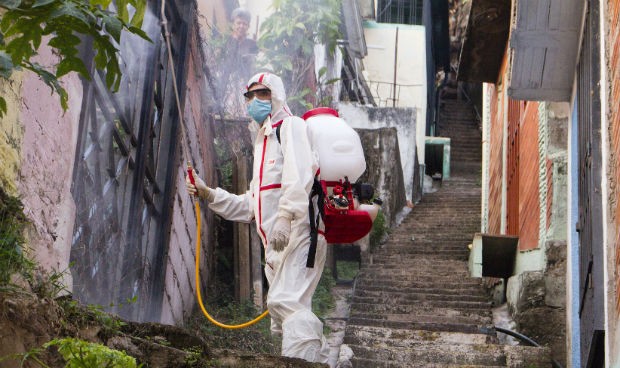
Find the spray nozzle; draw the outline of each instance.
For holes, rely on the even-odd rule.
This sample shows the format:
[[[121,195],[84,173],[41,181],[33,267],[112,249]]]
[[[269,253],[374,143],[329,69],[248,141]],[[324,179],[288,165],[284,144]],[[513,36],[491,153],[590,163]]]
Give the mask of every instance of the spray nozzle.
[[[195,181],[193,173],[193,169],[190,162],[188,162],[187,165],[187,173],[191,183],[195,186]]]

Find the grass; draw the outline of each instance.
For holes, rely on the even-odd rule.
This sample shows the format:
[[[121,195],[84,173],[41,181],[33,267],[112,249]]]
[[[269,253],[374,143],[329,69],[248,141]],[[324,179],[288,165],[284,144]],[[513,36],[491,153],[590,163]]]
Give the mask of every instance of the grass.
[[[337,261],[336,263],[338,279],[341,280],[352,280],[356,277],[359,270],[359,262],[355,261]]]
[[[370,251],[374,251],[380,244],[384,236],[387,235],[388,231],[385,220],[385,217],[382,211],[379,211],[375,220],[372,227],[370,234]]]
[[[212,348],[228,349],[232,346],[239,350],[255,353],[279,354],[279,347],[276,347],[270,333],[270,320],[269,315],[253,325],[242,329],[232,330],[221,328],[211,323],[201,312],[196,312],[185,325],[190,329],[195,331],[208,342]],[[246,322],[257,317],[262,312],[257,310],[251,301],[237,302],[231,299],[225,300],[221,298],[218,300],[210,300],[205,303],[205,307],[211,316],[216,320],[222,323],[229,324],[238,324]]]
[[[316,290],[313,296],[312,307],[313,312],[320,318],[325,318],[334,307],[335,303],[331,290],[336,284],[328,267],[325,267]]]
[[[205,316],[199,311],[186,322],[186,327],[197,332],[214,348],[230,348],[233,344],[236,349],[249,352],[280,355],[280,341],[271,336],[269,315],[255,324],[246,328],[234,330],[223,329],[209,322]],[[238,324],[246,322],[258,316],[263,311],[258,311],[251,301],[238,302],[229,297],[213,291],[207,295],[217,295],[217,297],[209,297],[205,303],[205,307],[211,316],[218,321],[227,324]],[[329,269],[325,268],[312,300],[312,311],[321,319],[327,317],[336,304],[330,290],[336,284]],[[323,333],[329,333],[326,326]]]

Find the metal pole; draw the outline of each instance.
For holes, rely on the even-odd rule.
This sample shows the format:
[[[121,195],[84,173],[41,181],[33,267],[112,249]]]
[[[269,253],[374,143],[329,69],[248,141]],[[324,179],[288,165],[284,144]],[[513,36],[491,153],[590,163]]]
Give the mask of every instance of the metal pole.
[[[396,93],[397,85],[396,87],[397,79],[397,71],[398,51],[398,39],[399,29],[398,27],[396,28],[395,45],[394,68],[393,85],[393,107],[396,107]]]

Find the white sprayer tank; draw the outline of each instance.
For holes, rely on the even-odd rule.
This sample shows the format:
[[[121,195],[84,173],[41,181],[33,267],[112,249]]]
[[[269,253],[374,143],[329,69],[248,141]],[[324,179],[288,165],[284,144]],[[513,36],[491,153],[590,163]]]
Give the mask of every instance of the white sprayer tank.
[[[367,170],[361,141],[357,132],[341,119],[336,111],[330,108],[321,107],[310,110],[301,117],[307,122],[310,142],[319,156],[320,180],[333,181],[344,180],[345,175],[352,184]]]

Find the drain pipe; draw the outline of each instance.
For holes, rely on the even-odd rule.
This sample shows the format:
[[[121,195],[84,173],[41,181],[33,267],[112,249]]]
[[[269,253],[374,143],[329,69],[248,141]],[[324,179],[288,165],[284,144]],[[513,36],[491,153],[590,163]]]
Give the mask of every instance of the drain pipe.
[[[495,326],[495,331],[503,333],[512,336],[521,340],[527,343],[528,345],[536,347],[540,347],[542,346],[530,338],[524,335],[514,331]],[[563,368],[563,366],[558,362],[555,359],[551,358],[552,364],[554,368]]]

